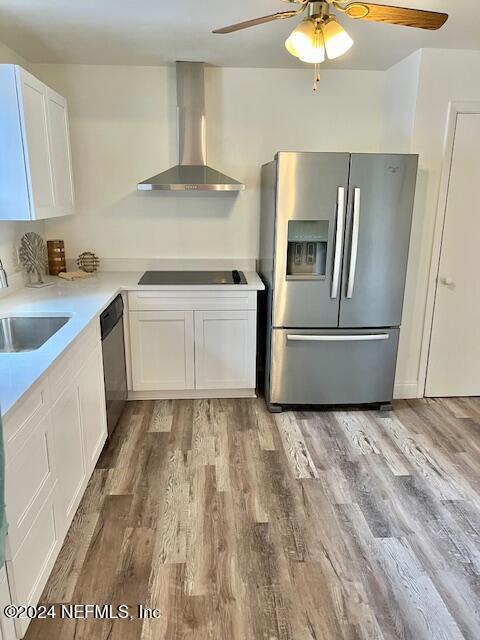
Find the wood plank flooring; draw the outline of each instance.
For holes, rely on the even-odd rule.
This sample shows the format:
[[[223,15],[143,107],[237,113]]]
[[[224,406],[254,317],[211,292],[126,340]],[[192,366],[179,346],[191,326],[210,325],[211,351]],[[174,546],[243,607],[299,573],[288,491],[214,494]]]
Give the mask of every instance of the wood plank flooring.
[[[480,636],[480,399],[399,401],[391,414],[372,411],[294,412],[271,416],[261,399],[132,402],[101,457],[43,595],[43,603],[109,603],[135,606],[134,620],[33,620],[26,640],[172,640],[188,638],[228,640],[477,640]],[[137,604],[162,610],[159,619],[137,620]]]

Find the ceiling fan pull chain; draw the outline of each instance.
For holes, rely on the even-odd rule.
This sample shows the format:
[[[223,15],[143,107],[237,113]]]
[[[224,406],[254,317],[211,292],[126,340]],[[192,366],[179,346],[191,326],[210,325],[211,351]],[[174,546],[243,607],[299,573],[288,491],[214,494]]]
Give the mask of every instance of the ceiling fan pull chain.
[[[320,79],[319,65],[317,62],[314,66],[314,81],[312,89],[315,93],[317,90]]]
[[[321,31],[320,23],[318,22],[316,23],[315,34],[314,39],[316,48],[319,48],[321,43],[321,39],[323,39],[323,35]],[[318,84],[320,80],[320,70],[319,72],[320,64],[315,62],[314,67],[314,76],[313,91],[316,92],[318,87]]]

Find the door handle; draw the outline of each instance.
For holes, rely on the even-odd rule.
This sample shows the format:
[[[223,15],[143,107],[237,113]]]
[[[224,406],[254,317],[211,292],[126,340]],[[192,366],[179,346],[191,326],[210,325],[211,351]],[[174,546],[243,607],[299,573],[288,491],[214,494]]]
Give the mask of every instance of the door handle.
[[[446,286],[450,286],[454,285],[454,282],[452,278],[450,277],[441,277],[440,280],[441,284],[445,285]]]
[[[346,298],[352,298],[354,286],[356,266],[358,247],[359,224],[360,218],[360,210],[361,190],[357,186],[354,190],[353,217],[352,226],[352,234],[350,256],[349,271]]]
[[[386,340],[390,337],[388,333],[382,333],[380,334],[334,335],[335,334],[324,335],[300,334],[287,334],[287,340],[292,341],[301,341],[324,342],[337,342],[370,341]]]
[[[332,278],[331,297],[333,299],[337,297],[340,277],[340,272],[342,249],[344,222],[345,198],[345,191],[344,187],[338,187],[337,192],[337,206],[336,225],[335,244],[333,270]]]

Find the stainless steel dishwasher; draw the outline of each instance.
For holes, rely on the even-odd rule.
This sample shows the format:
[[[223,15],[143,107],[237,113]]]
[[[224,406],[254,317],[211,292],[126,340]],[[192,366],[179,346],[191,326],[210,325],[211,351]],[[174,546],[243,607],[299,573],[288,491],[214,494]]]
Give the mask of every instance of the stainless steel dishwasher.
[[[119,420],[127,400],[127,386],[123,318],[123,311],[124,307],[122,298],[119,294],[100,316],[100,321],[102,345],[107,415],[107,426],[110,438]]]

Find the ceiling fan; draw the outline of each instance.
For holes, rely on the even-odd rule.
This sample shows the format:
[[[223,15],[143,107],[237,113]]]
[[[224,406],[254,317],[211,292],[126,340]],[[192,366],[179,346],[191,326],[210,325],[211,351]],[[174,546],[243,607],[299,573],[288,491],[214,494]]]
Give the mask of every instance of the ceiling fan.
[[[448,14],[416,9],[368,3],[360,1],[346,2],[339,0],[283,0],[300,5],[298,9],[280,12],[234,24],[214,30],[213,34],[226,34],[273,21],[287,19],[298,16],[307,10],[308,16],[297,25],[285,42],[288,52],[305,62],[315,64],[315,74],[314,91],[319,78],[318,65],[324,61],[326,56],[330,59],[335,59],[348,51],[353,44],[353,40],[339,23],[336,17],[329,12],[331,8],[353,19],[367,20],[431,30],[436,30],[443,26],[448,18]]]

